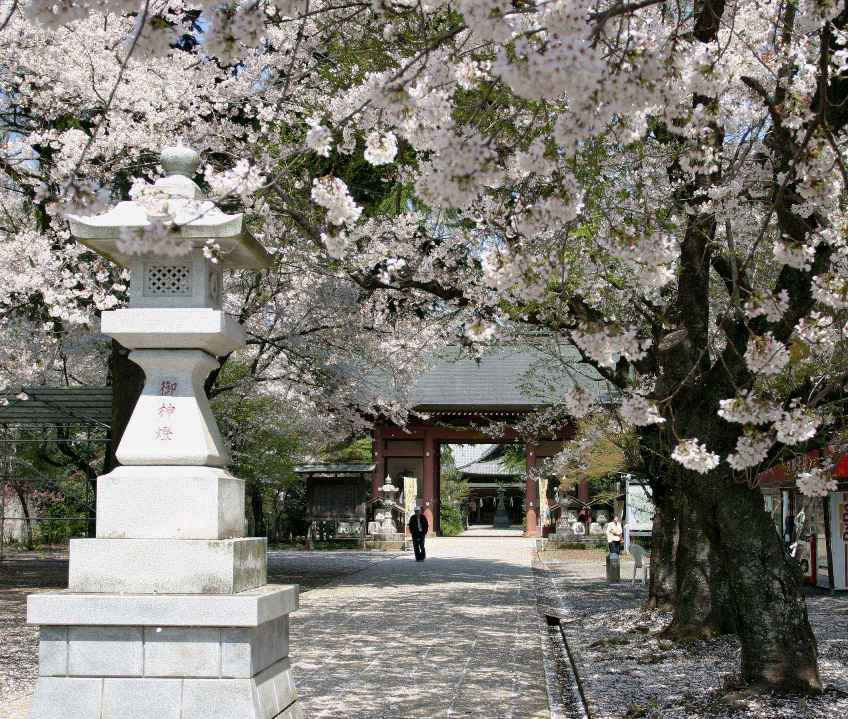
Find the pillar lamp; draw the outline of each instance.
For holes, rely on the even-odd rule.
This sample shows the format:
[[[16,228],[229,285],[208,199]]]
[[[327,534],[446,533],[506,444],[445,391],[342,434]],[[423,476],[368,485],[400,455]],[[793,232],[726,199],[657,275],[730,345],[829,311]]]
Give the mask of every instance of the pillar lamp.
[[[245,345],[244,329],[221,309],[223,268],[263,269],[271,263],[267,252],[245,229],[242,214],[228,215],[205,199],[193,179],[200,156],[188,147],[164,148],[160,160],[166,174],[153,185],[161,204],[124,201],[100,216],[69,218],[71,232],[82,244],[131,271],[129,308],[102,313],[102,331],[130,350],[129,358],[143,368],[146,382],[116,453],[121,466],[98,480],[96,538],[71,540],[68,590],[29,596],[28,622],[40,625],[39,672],[31,719],[293,719],[302,716],[288,660],[288,614],[297,607],[297,586],[266,585],[266,539],[245,537],[244,483],[225,470],[229,457],[204,391],[204,382],[221,357]],[[155,251],[165,218],[170,223],[166,230],[183,252],[166,256]],[[204,247],[210,240],[217,245],[217,262],[206,256]]]

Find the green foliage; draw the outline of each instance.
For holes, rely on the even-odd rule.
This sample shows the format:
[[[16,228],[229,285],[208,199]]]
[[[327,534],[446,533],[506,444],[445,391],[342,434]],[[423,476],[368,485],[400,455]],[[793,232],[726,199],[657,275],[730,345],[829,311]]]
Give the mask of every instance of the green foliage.
[[[509,444],[504,447],[503,458],[502,462],[504,467],[515,474],[524,475],[526,471],[526,465],[525,446],[521,444]]]
[[[461,474],[456,467],[452,452],[449,445],[442,445],[440,483],[441,487],[440,500],[440,527],[443,536],[458,536],[465,530],[463,510],[469,494],[469,489],[467,480],[462,479]]]
[[[94,501],[92,481],[102,468],[104,444],[89,441],[88,433],[66,428],[45,427],[36,429],[18,428],[14,433],[4,434],[4,451],[9,453],[8,461],[10,468],[5,486],[6,501],[15,500],[14,519],[7,524],[7,528],[22,529],[23,544],[28,547],[66,543],[72,537],[86,536]],[[10,515],[7,504],[6,515]]]
[[[305,478],[295,473],[294,468],[306,461],[306,457],[319,457],[319,461],[335,463],[369,463],[372,458],[370,437],[363,437],[344,443],[321,448],[315,437],[307,436],[301,427],[291,423],[279,402],[269,397],[241,394],[240,386],[249,386],[249,366],[232,357],[225,365],[217,380],[217,386],[231,388],[215,397],[212,404],[218,423],[230,446],[232,457],[231,472],[246,482],[248,520],[252,531],[257,536],[265,535],[273,542],[290,542],[305,537],[307,531]]]
[[[331,463],[370,463],[372,460],[372,443],[371,438],[366,436],[346,443],[333,445],[324,452],[322,452],[322,460]]]
[[[612,504],[614,499],[618,496],[618,489],[620,478],[619,474],[613,473],[601,476],[589,478],[589,496],[591,500],[596,500],[606,502]]]
[[[44,493],[38,497],[37,508],[39,519],[34,528],[34,543],[45,545],[65,544],[73,537],[82,537],[86,535],[88,521],[85,515],[88,508],[90,489],[88,482],[77,477],[61,483],[61,492]]]
[[[465,529],[463,516],[460,507],[442,502],[441,509],[440,524],[442,536],[451,537],[461,535]]]
[[[267,535],[273,541],[305,534],[305,509],[303,479],[294,473],[294,468],[305,453],[306,440],[297,427],[288,423],[278,402],[271,398],[260,396],[246,396],[238,392],[238,384],[248,375],[247,367],[241,362],[230,359],[217,379],[219,386],[237,387],[214,397],[213,409],[222,432],[230,444],[232,459],[231,470],[234,475],[245,480],[250,528],[258,536]]]

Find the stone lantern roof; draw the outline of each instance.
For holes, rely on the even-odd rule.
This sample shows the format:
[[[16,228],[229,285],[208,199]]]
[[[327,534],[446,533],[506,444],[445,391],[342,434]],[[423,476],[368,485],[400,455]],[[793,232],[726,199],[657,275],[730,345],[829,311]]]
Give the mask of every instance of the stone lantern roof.
[[[158,222],[172,222],[175,234],[196,248],[202,247],[210,238],[221,247],[220,262],[225,267],[235,269],[260,269],[270,267],[271,255],[244,227],[243,214],[228,215],[204,198],[201,190],[191,178],[196,174],[200,159],[196,150],[180,145],[162,149],[160,162],[167,175],[155,181],[153,193],[161,198],[160,212],[156,212],[136,201],[123,201],[105,213],[95,216],[68,216],[72,235],[83,244],[121,266],[128,267],[135,257],[121,248],[121,241],[126,239],[128,232],[145,230]]]

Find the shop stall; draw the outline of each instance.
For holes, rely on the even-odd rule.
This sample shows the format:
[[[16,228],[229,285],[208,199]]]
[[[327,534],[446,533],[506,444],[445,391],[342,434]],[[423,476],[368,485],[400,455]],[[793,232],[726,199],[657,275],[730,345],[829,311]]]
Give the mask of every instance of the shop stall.
[[[807,583],[814,586],[844,591],[848,589],[848,456],[829,448],[825,451],[813,450],[760,473],[757,480],[764,497],[764,504],[787,550],[799,563]],[[836,490],[829,492],[828,497],[809,497],[801,494],[796,485],[796,479],[799,474],[821,464],[824,459],[833,464],[833,477],[837,482]]]

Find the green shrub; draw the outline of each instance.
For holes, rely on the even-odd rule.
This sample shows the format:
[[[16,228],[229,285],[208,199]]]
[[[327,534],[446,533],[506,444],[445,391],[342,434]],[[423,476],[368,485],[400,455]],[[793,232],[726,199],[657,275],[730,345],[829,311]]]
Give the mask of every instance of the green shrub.
[[[465,529],[462,516],[459,508],[444,503],[441,508],[441,532],[442,536],[451,537],[461,535]]]

